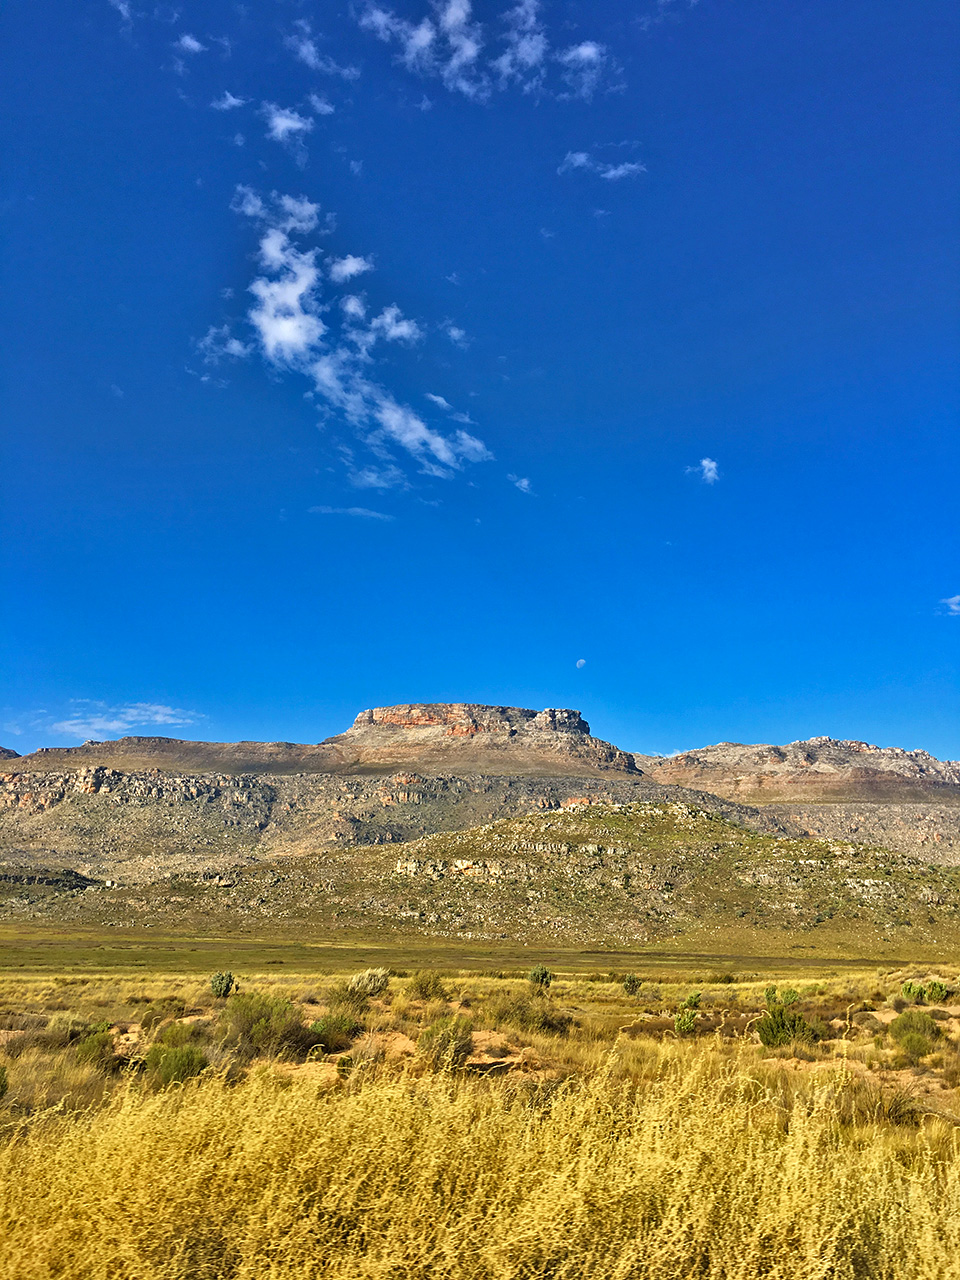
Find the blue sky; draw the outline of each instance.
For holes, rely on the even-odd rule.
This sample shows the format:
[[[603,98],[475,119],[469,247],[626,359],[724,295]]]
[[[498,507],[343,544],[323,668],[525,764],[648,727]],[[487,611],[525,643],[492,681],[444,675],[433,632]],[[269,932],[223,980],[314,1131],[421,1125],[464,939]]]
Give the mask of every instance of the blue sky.
[[[613,3],[321,5],[286,0],[161,6],[129,0],[13,2],[2,20],[3,532],[1,742],[18,750],[140,732],[215,739],[320,740],[369,705],[450,700],[580,708],[598,733],[629,749],[667,752],[723,740],[781,742],[824,733],[960,756],[958,478],[958,8],[950,2],[710,0]]]

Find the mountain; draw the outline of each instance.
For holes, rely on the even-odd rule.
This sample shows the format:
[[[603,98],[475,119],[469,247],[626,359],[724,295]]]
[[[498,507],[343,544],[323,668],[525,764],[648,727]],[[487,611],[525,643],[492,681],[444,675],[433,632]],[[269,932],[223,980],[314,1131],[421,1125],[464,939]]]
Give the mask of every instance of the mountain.
[[[795,803],[814,804],[866,801],[885,803],[935,802],[960,805],[960,762],[942,762],[924,751],[883,748],[862,742],[817,737],[780,746],[723,743],[647,762],[646,773],[659,781],[699,789],[747,804]]]
[[[246,742],[232,743],[191,742],[159,737],[128,737],[106,742],[89,742],[75,748],[44,748],[17,761],[17,771],[39,773],[68,772],[87,767],[102,767],[129,772],[221,773],[226,775],[315,773],[328,774],[390,773],[399,769],[432,773],[483,773],[507,776],[560,776],[604,774],[640,775],[632,755],[591,736],[589,726],[577,710],[549,709],[538,712],[523,708],[469,704],[413,704],[362,711],[350,729],[315,745]]]
[[[572,804],[562,811],[535,811],[456,832],[434,833],[393,849],[382,845],[330,848],[248,864],[222,874],[177,874],[143,885],[107,886],[64,876],[0,881],[0,920],[46,920],[74,928],[137,927],[196,935],[329,937],[347,929],[385,937],[401,935],[624,946],[675,943],[711,954],[833,950],[861,956],[920,946],[955,947],[960,940],[960,869],[930,866],[918,858],[861,845],[760,834],[684,802]]]

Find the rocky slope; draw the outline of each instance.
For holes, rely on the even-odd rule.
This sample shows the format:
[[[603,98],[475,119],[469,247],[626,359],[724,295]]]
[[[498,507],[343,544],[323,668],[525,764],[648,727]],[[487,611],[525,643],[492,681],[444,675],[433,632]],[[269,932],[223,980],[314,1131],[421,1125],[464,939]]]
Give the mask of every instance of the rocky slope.
[[[896,802],[903,803],[931,801],[943,804],[960,804],[960,762],[943,762],[923,751],[880,747],[861,742],[818,737],[783,745],[723,743],[647,762],[646,773],[660,781],[704,790],[748,804],[791,802],[806,804],[854,801]]]
[[[433,834],[392,850],[382,845],[339,848],[242,867],[223,875],[186,874],[141,887],[0,882],[0,920],[51,920],[73,927],[143,927],[187,933],[328,938],[343,929],[381,936],[396,934],[633,946],[677,939],[710,953],[734,943],[737,949],[775,947],[779,954],[830,947],[879,956],[887,946],[954,945],[960,938],[960,872],[906,856],[848,843],[761,835],[683,803],[573,805],[562,811],[537,811],[458,832]]]

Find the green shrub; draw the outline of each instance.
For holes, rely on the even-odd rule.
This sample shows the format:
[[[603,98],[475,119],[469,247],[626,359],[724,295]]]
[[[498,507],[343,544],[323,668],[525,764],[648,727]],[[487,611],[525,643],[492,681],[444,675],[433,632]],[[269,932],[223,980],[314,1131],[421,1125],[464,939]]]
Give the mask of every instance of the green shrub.
[[[317,1040],[304,1025],[298,1010],[287,998],[252,992],[232,995],[228,998],[220,1019],[223,1038],[237,1047],[241,1054],[250,1057],[261,1054],[304,1056]]]
[[[484,1012],[495,1027],[504,1024],[510,1025],[520,1030],[548,1034],[565,1034],[574,1019],[560,1009],[549,999],[538,997],[534,998],[521,994],[504,993],[493,997],[484,1005]]]
[[[218,999],[227,999],[238,985],[231,972],[218,972],[211,976],[209,983],[213,996]]]
[[[554,979],[554,975],[543,963],[538,963],[528,974],[528,980],[533,988],[539,992],[544,992],[549,988]]]
[[[892,1021],[889,1028],[890,1033],[894,1040],[903,1045],[905,1038],[911,1035],[918,1035],[929,1041],[935,1041],[939,1035],[939,1028],[933,1018],[928,1014],[918,1009],[908,1009]]]
[[[926,996],[929,1003],[936,1005],[943,1004],[950,994],[948,987],[939,980],[934,980],[927,984],[926,992]]]
[[[387,968],[370,968],[362,972],[354,975],[348,980],[347,986],[349,990],[370,998],[380,995],[388,988],[390,975]]]
[[[417,1043],[418,1054],[427,1061],[433,1070],[449,1070],[462,1068],[472,1050],[472,1024],[466,1019],[458,1016],[442,1018],[420,1033]]]
[[[778,1002],[768,1003],[768,1010],[759,1021],[756,1029],[762,1044],[767,1047],[779,1047],[795,1042],[811,1042],[814,1038],[814,1030],[799,1011],[794,1011]]]
[[[439,975],[432,971],[419,971],[408,981],[406,992],[409,999],[422,1001],[441,1000],[449,1000],[449,995]]]
[[[335,1053],[348,1049],[354,1038],[362,1029],[361,1024],[348,1012],[332,1012],[315,1021],[310,1025],[310,1032],[325,1053]]]
[[[932,1046],[927,1037],[918,1032],[907,1032],[899,1038],[900,1047],[909,1060],[914,1063],[926,1056],[932,1051]]]
[[[186,1008],[185,1002],[178,997],[167,997],[154,1002],[145,1009],[141,1016],[141,1026],[144,1031],[150,1031],[162,1022],[172,1018],[179,1018],[184,1015]]]
[[[639,994],[642,986],[642,979],[635,973],[623,975],[621,980],[625,994],[629,996],[635,996]]]
[[[196,1045],[188,1044],[169,1046],[162,1044],[156,1044],[148,1051],[145,1062],[146,1067],[156,1083],[163,1085],[182,1082],[199,1074],[208,1066],[207,1058]]]
[[[112,1035],[107,1030],[99,1030],[87,1035],[77,1044],[76,1055],[78,1063],[94,1067],[102,1071],[106,1072],[114,1069],[119,1062],[114,1051],[114,1044]]]
[[[697,1023],[697,1015],[694,1007],[688,1007],[684,1005],[677,1011],[674,1022],[675,1031],[679,1036],[690,1035],[695,1032]]]
[[[160,1031],[157,1037],[157,1042],[168,1047],[179,1047],[190,1044],[194,1044],[205,1039],[206,1035],[205,1029],[197,1023],[189,1023],[175,1022],[169,1024]]]
[[[683,1003],[683,1009],[694,1010],[699,1009],[701,1002],[701,992],[694,992],[689,995]]]
[[[347,1012],[358,1018],[362,1016],[369,1009],[369,997],[362,991],[351,987],[348,982],[341,981],[334,984],[326,995],[326,1003],[333,1009],[343,1012]]]
[[[921,984],[908,980],[902,984],[901,991],[903,997],[908,1001],[912,1000],[915,1004],[924,1004],[927,994],[926,988]]]

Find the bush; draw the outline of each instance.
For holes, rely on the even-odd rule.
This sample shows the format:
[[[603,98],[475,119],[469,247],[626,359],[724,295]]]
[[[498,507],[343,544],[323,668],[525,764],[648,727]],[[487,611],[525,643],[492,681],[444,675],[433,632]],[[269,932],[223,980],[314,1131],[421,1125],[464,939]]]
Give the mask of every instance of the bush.
[[[406,992],[409,999],[421,1001],[442,1000],[449,1000],[449,995],[439,975],[431,971],[419,971],[412,976],[407,985]]]
[[[903,1046],[907,1036],[917,1035],[928,1041],[935,1041],[939,1035],[939,1029],[933,1018],[928,1014],[918,1009],[910,1009],[902,1013],[891,1022],[889,1029],[891,1036]]]
[[[903,998],[909,1001],[911,1000],[917,1004],[924,1004],[927,994],[926,988],[921,984],[908,980],[902,984],[901,991]]]
[[[699,1009],[701,1002],[701,992],[694,992],[689,995],[683,1003],[682,1008],[690,1010],[695,1010]]]
[[[916,1063],[932,1051],[932,1046],[927,1037],[918,1032],[908,1032],[899,1038],[899,1043],[903,1052],[912,1063]]]
[[[680,1036],[693,1034],[696,1030],[697,1018],[695,1007],[689,1007],[685,1004],[677,1011],[674,1022],[675,1031]]]
[[[440,1019],[420,1033],[417,1043],[418,1052],[434,1070],[449,1070],[462,1068],[472,1050],[472,1024],[466,1019],[458,1017]]]
[[[554,978],[554,974],[543,964],[539,962],[528,974],[528,980],[533,988],[539,992],[545,992],[550,986]]]
[[[933,980],[927,985],[926,992],[926,997],[929,1003],[936,1005],[944,1003],[950,994],[948,987],[943,983],[938,980]]]
[[[370,968],[362,972],[354,975],[348,980],[347,989],[370,998],[380,995],[388,988],[390,975],[386,968]]]
[[[548,1034],[565,1034],[573,1021],[572,1017],[561,1010],[549,999],[504,993],[493,997],[484,1007],[484,1012],[495,1027],[506,1023],[520,1030]]]
[[[326,1002],[331,1008],[348,1013],[357,1018],[361,1017],[369,1008],[369,997],[361,991],[351,987],[348,982],[341,981],[333,985],[326,996]]]
[[[363,1027],[349,1012],[331,1012],[312,1023],[309,1031],[326,1054],[340,1052],[349,1048],[353,1039]]]
[[[76,1052],[77,1062],[83,1065],[91,1066],[105,1072],[112,1070],[118,1065],[118,1060],[114,1050],[113,1036],[107,1030],[98,1030],[88,1035],[77,1044]]]
[[[195,1045],[189,1044],[170,1046],[155,1043],[148,1052],[146,1058],[146,1068],[158,1084],[165,1085],[182,1082],[201,1073],[209,1064],[203,1052]]]
[[[227,999],[238,985],[231,972],[218,972],[211,976],[209,983],[213,996],[218,999]]]
[[[642,980],[638,974],[631,973],[623,976],[621,980],[625,994],[629,996],[635,996],[639,994],[642,986]]]
[[[184,1015],[186,1008],[185,1002],[178,997],[167,997],[152,1003],[146,1008],[141,1016],[141,1026],[144,1031],[149,1031],[162,1022],[172,1018],[178,1018]]]
[[[221,1015],[221,1023],[224,1039],[235,1045],[242,1054],[250,1057],[260,1054],[283,1054],[302,1057],[316,1043],[316,1039],[304,1025],[296,1007],[286,998],[252,992],[241,994],[234,994],[229,998]]]
[[[767,1011],[757,1024],[757,1032],[762,1044],[767,1047],[779,1047],[795,1042],[810,1042],[815,1038],[813,1029],[800,1012],[791,1010],[788,1006],[777,1002],[768,1004]]]
[[[206,1038],[205,1030],[198,1023],[190,1023],[174,1022],[163,1028],[157,1036],[157,1043],[171,1048],[194,1044]]]

